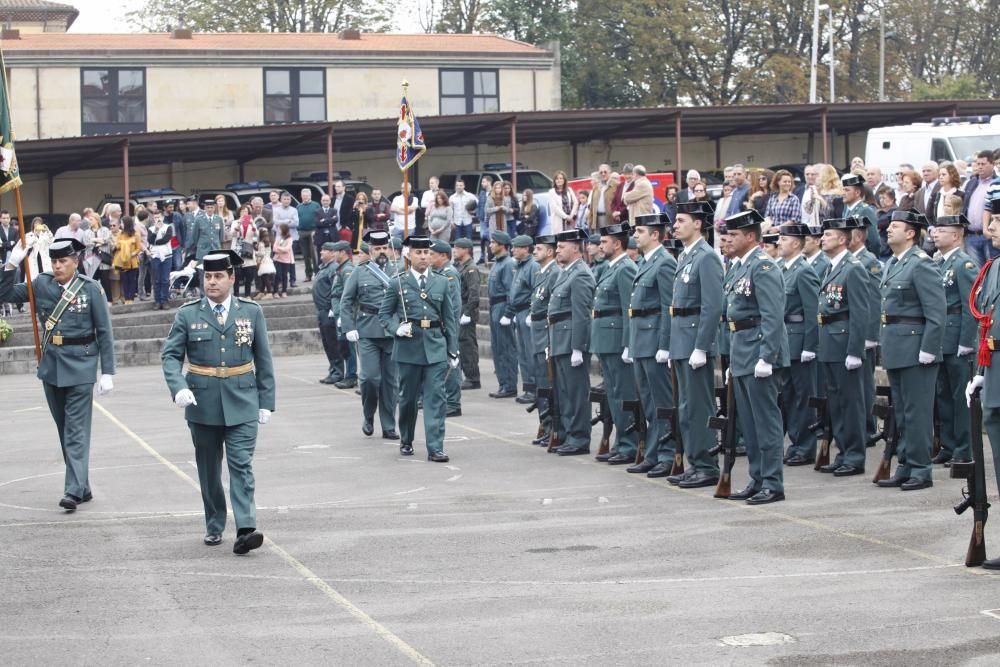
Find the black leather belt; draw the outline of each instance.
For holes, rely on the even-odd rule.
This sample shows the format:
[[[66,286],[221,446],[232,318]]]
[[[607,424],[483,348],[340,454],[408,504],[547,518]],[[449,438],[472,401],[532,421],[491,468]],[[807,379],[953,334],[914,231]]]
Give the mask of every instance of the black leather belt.
[[[359,306],[359,310],[363,313],[373,315],[377,315],[379,312],[379,308],[362,304]]]
[[[891,324],[908,324],[921,325],[926,323],[926,319],[922,317],[892,316],[882,313],[881,316],[881,323],[886,325]]]
[[[489,298],[489,303],[491,306],[494,305],[507,302],[508,298],[507,296],[498,296]]]
[[[957,306],[948,309],[947,312],[948,315],[958,315],[962,314],[962,308],[961,306]]]
[[[592,318],[597,319],[606,317],[610,317],[621,316],[622,312],[620,308],[615,309],[597,310],[596,309],[592,311]]]
[[[824,325],[839,321],[845,320],[849,318],[849,311],[844,311],[828,315],[817,314],[817,323],[820,325]]]
[[[558,313],[551,315],[547,316],[548,323],[551,324],[557,323],[571,318],[572,314],[571,310],[566,312]]]
[[[413,324],[415,328],[428,329],[439,327],[443,328],[443,325],[441,321],[431,320],[414,320],[405,320],[405,322]]]
[[[669,312],[672,317],[686,317],[700,314],[701,310],[700,307],[693,307],[683,308],[670,306]]]
[[[805,321],[804,314],[790,314],[786,315],[784,319],[785,323],[801,323]]]
[[[56,334],[50,337],[50,343],[56,346],[75,345],[88,345],[95,342],[96,338],[93,335],[81,337],[66,337]]]
[[[518,313],[522,312],[530,307],[530,303],[522,303],[524,304],[517,305],[513,307],[514,313]]]
[[[758,326],[761,322],[760,318],[751,318],[747,319],[734,321],[729,321],[728,324],[730,332],[736,332],[752,328]]]
[[[530,313],[530,320],[534,322],[547,320],[547,313],[545,312]]]
[[[653,308],[637,309],[629,308],[628,312],[629,318],[641,317],[651,315],[655,315],[660,313],[660,308]]]

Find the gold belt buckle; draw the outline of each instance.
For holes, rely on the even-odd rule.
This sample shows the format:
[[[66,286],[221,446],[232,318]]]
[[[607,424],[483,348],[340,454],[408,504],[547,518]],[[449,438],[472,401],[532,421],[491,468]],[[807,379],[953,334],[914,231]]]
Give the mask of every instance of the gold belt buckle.
[[[880,313],[880,319],[882,324],[887,324],[887,316],[885,312]]]
[[[736,332],[736,323],[733,321],[729,321],[728,323],[730,331],[731,332]]]
[[[824,323],[824,316],[820,314],[817,314],[816,319],[818,324],[823,325]]]
[[[51,340],[52,344],[58,346],[62,346],[63,344],[63,336],[57,334],[52,336]]]
[[[630,307],[628,310],[628,315],[630,318],[633,317],[633,308]]]
[[[597,315],[597,311],[596,309],[592,309],[592,319],[596,319]]]
[[[675,313],[675,310],[673,306],[670,306],[669,309],[669,313],[671,317],[673,317]]]
[[[429,329],[431,326],[431,321],[426,319],[421,319],[419,324],[420,328],[425,329]]]

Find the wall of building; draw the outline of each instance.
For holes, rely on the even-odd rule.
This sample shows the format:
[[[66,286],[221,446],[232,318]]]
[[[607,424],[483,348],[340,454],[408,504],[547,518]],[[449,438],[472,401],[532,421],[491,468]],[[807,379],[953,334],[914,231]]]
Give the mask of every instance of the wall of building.
[[[360,68],[327,68],[327,106],[328,120],[336,121],[392,117],[397,113],[402,94],[401,82],[405,79],[409,83],[408,100],[418,116],[425,115],[437,115],[439,110],[438,94],[439,94],[438,68],[406,69],[390,67]]]
[[[263,68],[255,67],[241,68],[229,67],[222,69],[205,67],[163,68],[146,68],[147,131],[156,131],[233,126],[263,125]]]
[[[81,131],[80,68],[10,68],[11,111],[16,137],[21,140],[28,139],[79,136]]]

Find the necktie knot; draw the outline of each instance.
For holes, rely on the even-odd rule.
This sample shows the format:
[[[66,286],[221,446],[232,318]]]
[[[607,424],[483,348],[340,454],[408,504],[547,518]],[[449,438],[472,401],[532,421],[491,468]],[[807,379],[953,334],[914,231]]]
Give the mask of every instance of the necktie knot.
[[[224,305],[220,304],[215,305],[213,310],[220,325],[224,325],[225,321],[224,312],[225,310]]]

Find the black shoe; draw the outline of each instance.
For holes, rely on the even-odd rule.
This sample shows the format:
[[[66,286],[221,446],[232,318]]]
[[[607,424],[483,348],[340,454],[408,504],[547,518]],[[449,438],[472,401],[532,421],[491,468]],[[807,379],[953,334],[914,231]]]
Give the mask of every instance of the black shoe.
[[[747,500],[755,495],[759,493],[759,489],[754,488],[752,481],[741,491],[729,495],[727,499],[734,500]]]
[[[58,505],[70,512],[76,511],[78,505],[81,501],[81,499],[67,493],[59,502]]]
[[[634,463],[635,459],[634,455],[627,456],[622,454],[616,454],[607,460],[608,465],[617,465],[630,464]]]
[[[356,387],[358,383],[356,378],[346,378],[334,383],[334,386],[340,389],[347,389]]]
[[[718,476],[713,476],[700,471],[697,471],[678,484],[679,488],[698,488],[711,486],[715,486],[718,482]]]
[[[932,460],[932,464],[946,464],[952,460],[952,455],[943,450],[941,450]]]
[[[492,398],[498,399],[509,398],[517,395],[515,390],[505,390],[501,389],[496,392],[490,392],[489,395]]]
[[[534,403],[536,399],[535,394],[529,392],[525,392],[514,400],[517,402],[515,403],[528,405]]]
[[[547,447],[549,443],[549,434],[547,433],[539,438],[533,439],[531,442],[532,445],[545,446]]]
[[[400,454],[404,456],[413,456],[413,449],[411,444],[406,443],[402,443],[399,448]]]
[[[842,466],[842,464],[834,462],[827,465],[822,466],[819,468],[819,472],[824,473],[832,473]]]
[[[876,433],[877,434],[867,434],[865,443],[867,448],[874,447],[884,437],[880,434]]]
[[[655,464],[644,460],[642,463],[636,464],[631,466],[626,469],[627,473],[645,474],[651,472],[655,468],[663,464]]]
[[[749,505],[761,505],[785,500],[785,494],[782,492],[778,492],[768,489],[763,489],[753,496],[747,499],[746,502]]]
[[[448,462],[450,460],[448,456],[442,452],[432,452],[428,454],[428,461],[444,463]]]
[[[239,555],[245,555],[250,551],[259,548],[263,543],[264,538],[263,534],[254,530],[254,531],[237,537],[233,549],[233,553]]]
[[[845,464],[837,468],[832,474],[836,477],[843,477],[863,474],[865,469]]]
[[[735,455],[738,457],[747,456],[747,449],[745,445],[737,445],[735,449]]]
[[[672,463],[659,463],[645,475],[649,478],[660,478],[669,476],[672,469]]]
[[[803,456],[798,454],[794,454],[785,460],[785,465],[792,466],[799,466],[810,465],[814,463],[815,459],[813,458],[808,458],[808,459]]]
[[[600,453],[595,456],[595,458],[598,462],[607,463],[610,458],[617,455],[617,452],[612,450],[601,454]]]
[[[341,380],[337,378],[330,376],[327,377],[319,380],[319,383],[324,384],[335,384]]]
[[[981,565],[982,568],[992,570],[1000,570],[1000,558],[993,559],[988,559],[984,561]]]
[[[473,381],[465,380],[460,386],[460,390],[466,390],[481,389],[481,383],[477,381]]]
[[[422,410],[423,408],[423,404],[422,400],[418,400],[417,404],[417,408],[418,410]]]
[[[585,455],[590,453],[589,447],[575,447],[567,445],[561,447],[556,451],[559,456],[564,456]]]
[[[203,543],[208,546],[219,546],[222,542],[222,534],[207,534],[203,539]]]
[[[446,413],[446,417],[450,418],[451,417],[458,417],[462,416],[462,412],[461,408],[455,408],[449,409]]]
[[[80,502],[85,503],[90,501],[94,498],[93,497],[92,493],[88,491],[87,493],[86,491]]]
[[[884,480],[880,480],[876,482],[877,486],[883,488],[894,488],[901,487],[909,479],[907,478],[898,476],[894,476]]]
[[[971,461],[967,459],[961,458],[954,458],[944,464],[944,467],[949,468],[955,463],[971,463]]]
[[[399,440],[400,438],[398,432],[394,430],[388,431],[382,431],[382,438],[388,440]]]
[[[358,389],[356,389],[355,392],[356,395],[361,396],[361,392],[360,388]]]
[[[918,490],[932,487],[933,483],[932,480],[924,480],[916,478],[911,478],[900,485],[901,490],[905,491],[914,490]]]
[[[364,419],[362,427],[362,431],[365,436],[369,436],[373,435],[374,429],[372,420]]]
[[[667,477],[667,481],[672,485],[679,485],[681,481],[688,479],[691,475],[695,474],[695,469],[688,469],[678,475],[671,475]]]

